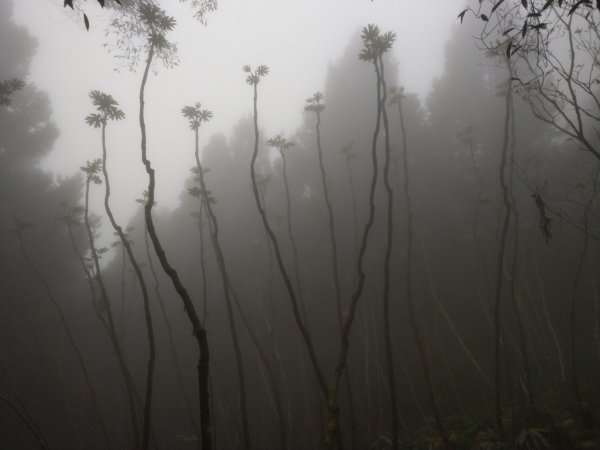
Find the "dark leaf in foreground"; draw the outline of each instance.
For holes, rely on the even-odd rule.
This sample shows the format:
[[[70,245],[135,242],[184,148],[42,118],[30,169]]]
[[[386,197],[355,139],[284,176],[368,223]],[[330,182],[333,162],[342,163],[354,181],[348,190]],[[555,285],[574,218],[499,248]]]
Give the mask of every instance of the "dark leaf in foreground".
[[[554,1],[555,0],[547,0],[543,7],[542,8],[542,12],[548,8],[550,6],[551,6]]]
[[[568,15],[570,15],[575,12],[580,5],[587,2],[584,0],[579,0],[573,5],[569,11]]]
[[[505,0],[503,0],[499,0],[493,7],[491,11],[492,14],[504,1]]]

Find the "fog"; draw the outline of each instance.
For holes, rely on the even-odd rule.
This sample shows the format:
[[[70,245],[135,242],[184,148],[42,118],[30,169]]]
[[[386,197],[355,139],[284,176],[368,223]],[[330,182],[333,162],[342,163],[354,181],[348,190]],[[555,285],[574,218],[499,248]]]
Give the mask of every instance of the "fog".
[[[598,63],[600,8],[586,2],[425,0],[421,1],[130,0],[2,1],[0,5],[0,435],[0,448],[15,449],[463,449],[600,449],[600,200],[600,67]]]
[[[202,26],[193,18],[188,5],[173,0],[164,3],[164,8],[178,20],[177,29],[169,36],[178,46],[179,65],[168,71],[158,65],[148,85],[149,101],[149,122],[160,122],[165,128],[156,135],[150,149],[153,158],[162,168],[158,175],[157,200],[161,206],[174,207],[193,162],[187,149],[191,139],[185,132],[187,126],[178,113],[184,105],[199,102],[214,112],[214,118],[205,128],[200,140],[205,144],[212,133],[229,134],[233,125],[242,116],[251,114],[250,93],[240,69],[245,64],[267,64],[271,70],[269,85],[262,92],[261,105],[266,134],[293,133],[300,119],[305,98],[323,87],[328,66],[340,57],[352,36],[368,23],[374,23],[386,30],[393,30],[399,35],[393,54],[399,63],[399,76],[408,89],[424,98],[431,86],[431,81],[442,69],[444,44],[462,2],[458,1],[386,2],[377,5],[367,2],[322,2],[228,1],[212,12],[207,26]],[[86,34],[81,16],[62,9],[59,1],[40,3],[36,0],[16,1],[15,21],[26,26],[38,40],[36,56],[32,63],[28,80],[49,94],[53,104],[54,118],[62,130],[54,151],[43,162],[43,166],[56,174],[67,175],[77,171],[82,161],[93,158],[98,148],[94,131],[78,125],[91,110],[87,92],[98,89],[114,96],[128,115],[135,116],[140,67],[134,75],[106,50],[116,51],[113,41],[106,37],[106,26],[113,14],[92,4],[81,6],[92,22],[90,32]],[[145,187],[145,175],[138,162],[136,124],[116,124],[111,134],[116,145],[123,149],[113,158],[115,190],[122,192],[141,193]],[[124,197],[114,205],[118,215],[127,221],[134,195],[128,199]]]

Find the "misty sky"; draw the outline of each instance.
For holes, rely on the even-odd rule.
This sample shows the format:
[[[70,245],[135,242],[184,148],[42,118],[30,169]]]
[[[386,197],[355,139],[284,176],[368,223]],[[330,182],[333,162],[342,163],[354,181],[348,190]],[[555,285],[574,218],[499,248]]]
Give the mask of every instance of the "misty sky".
[[[219,9],[209,15],[207,27],[193,20],[189,6],[176,0],[161,2],[178,21],[178,26],[170,36],[179,46],[180,65],[170,70],[155,65],[157,75],[150,78],[147,90],[147,124],[149,128],[149,154],[157,170],[157,199],[160,206],[174,206],[193,162],[193,135],[180,113],[182,106],[199,101],[214,112],[214,119],[202,128],[200,134],[201,144],[206,143],[211,135],[217,132],[228,134],[240,117],[251,113],[252,89],[245,83],[241,65],[267,64],[272,72],[259,87],[260,124],[268,137],[278,133],[293,133],[300,122],[304,100],[314,92],[323,89],[328,65],[338,60],[348,45],[352,34],[368,23],[378,24],[383,31],[396,31],[398,38],[393,50],[399,64],[401,83],[422,97],[427,95],[432,80],[442,70],[444,45],[464,0],[377,0],[373,2],[366,0],[222,0]],[[26,26],[39,41],[29,80],[50,95],[55,119],[62,132],[45,166],[60,175],[73,174],[86,160],[100,157],[100,133],[85,124],[84,117],[94,111],[87,95],[91,89],[99,89],[114,96],[128,116],[128,120],[108,126],[109,164],[115,196],[114,208],[119,220],[126,220],[135,205],[134,201],[146,187],[146,176],[140,161],[137,95],[142,71],[130,73],[126,67],[118,70],[119,62],[107,52],[105,30],[112,13],[100,9],[96,1],[78,2],[91,20],[91,31],[86,33],[82,19],[62,7],[63,1],[19,0],[15,6],[15,21]]]

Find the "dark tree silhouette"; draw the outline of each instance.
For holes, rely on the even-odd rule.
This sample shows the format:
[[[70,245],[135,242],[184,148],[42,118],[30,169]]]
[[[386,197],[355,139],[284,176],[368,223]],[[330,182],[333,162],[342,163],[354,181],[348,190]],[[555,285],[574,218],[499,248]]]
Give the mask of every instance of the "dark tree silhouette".
[[[111,191],[107,163],[106,128],[108,120],[122,120],[125,116],[124,112],[118,108],[118,104],[110,95],[97,91],[92,91],[88,94],[98,112],[88,115],[85,120],[91,126],[95,128],[101,128],[102,158],[102,170],[104,177],[105,192],[104,201],[105,210],[113,228],[118,235],[121,244],[125,249],[130,262],[134,269],[142,293],[149,349],[149,354],[147,366],[144,408],[144,417],[142,435],[142,446],[144,450],[148,449],[151,430],[152,404],[155,357],[156,352],[153,322],[147,286],[141,268],[133,251],[132,246],[121,226],[116,222],[110,206],[110,199]]]
[[[193,333],[199,348],[198,378],[201,424],[201,438],[199,442],[203,449],[212,448],[212,425],[210,415],[209,380],[209,350],[206,330],[200,320],[190,295],[181,281],[177,271],[170,264],[156,231],[152,214],[152,209],[155,203],[155,171],[147,155],[147,138],[145,118],[145,89],[151,64],[155,56],[168,66],[175,63],[175,46],[167,40],[166,33],[172,30],[175,26],[175,20],[155,5],[141,4],[138,11],[141,28],[134,34],[142,36],[144,50],[146,54],[146,62],[139,93],[139,122],[141,133],[141,159],[148,176],[148,197],[144,207],[144,214],[146,226],[157,256],[164,271],[169,277],[177,293],[184,304],[184,308],[193,328]],[[124,52],[133,51],[133,47],[126,47]],[[127,29],[127,22],[123,22],[121,26]]]
[[[27,264],[36,277],[43,286],[47,297],[53,306],[60,318],[61,323],[70,345],[75,353],[88,390],[89,390],[92,402],[103,436],[107,448],[111,448],[111,443],[103,416],[100,410],[96,389],[93,387],[86,364],[85,364],[80,346],[77,342],[70,326],[66,319],[64,311],[62,307],[54,295],[46,278],[39,270],[34,263],[26,249],[23,237],[24,232],[34,225],[15,217],[13,229],[9,230],[12,233],[17,236],[20,248],[23,256]],[[43,439],[42,439],[37,428],[33,426],[33,420],[24,420],[35,433],[43,449]],[[22,411],[18,414],[22,416]]]
[[[286,204],[285,202],[287,230],[289,240],[291,244],[293,257],[293,266],[296,288],[301,309],[303,322],[307,323],[306,309],[303,294],[299,263],[298,250],[293,230],[292,211],[292,204],[288,177],[287,160],[287,153],[291,148],[295,147],[296,144],[280,135],[275,136],[267,141],[267,146],[277,149],[282,161],[282,176],[284,184]]]
[[[268,74],[269,70],[266,65],[260,65],[253,71],[250,66],[243,66],[243,71],[247,73],[246,82],[253,87],[254,131],[254,146],[250,168],[253,192],[257,208],[264,227],[267,233],[275,254],[277,263],[292,305],[294,319],[309,355],[310,360],[318,382],[318,386],[324,397],[328,397],[328,387],[320,364],[318,360],[312,338],[305,321],[303,320],[299,298],[293,287],[291,279],[284,263],[280,248],[279,242],[266,215],[265,207],[261,201],[258,186],[255,166],[258,154],[259,141],[258,112],[257,102],[258,98],[258,85],[261,79]],[[342,449],[341,434],[336,424],[334,428],[338,448]],[[333,420],[339,420],[337,414],[332,416]]]
[[[0,82],[0,106],[7,106],[11,104],[10,96],[14,93],[24,88],[26,83],[21,79],[17,78],[12,79],[3,81]]]
[[[99,303],[98,308],[106,315],[110,336],[110,340],[118,360],[121,373],[123,377],[127,392],[129,412],[132,429],[133,437],[136,447],[140,445],[139,423],[137,418],[136,401],[140,401],[136,391],[132,376],[126,361],[124,353],[119,341],[111,303],[105,283],[101,273],[100,262],[100,250],[95,247],[94,231],[93,231],[89,216],[89,200],[90,186],[92,183],[97,185],[103,182],[98,174],[101,170],[102,164],[102,159],[96,159],[87,163],[79,169],[86,175],[85,194],[84,221],[89,243],[95,274],[95,279],[99,286],[100,290]]]
[[[204,170],[200,162],[198,138],[201,124],[210,120],[213,115],[211,111],[201,108],[201,104],[197,103],[193,106],[185,106],[182,110],[183,116],[188,120],[190,127],[194,132],[194,152],[196,164],[196,173],[200,183],[200,193],[203,205],[207,212],[213,248],[217,258],[227,310],[228,320],[235,353],[240,393],[240,412],[242,424],[244,447],[247,450],[251,448],[250,432],[248,422],[245,374],[240,345],[230,294],[231,283],[220,241],[218,220],[212,208],[213,199],[209,197],[209,193],[204,178]]]

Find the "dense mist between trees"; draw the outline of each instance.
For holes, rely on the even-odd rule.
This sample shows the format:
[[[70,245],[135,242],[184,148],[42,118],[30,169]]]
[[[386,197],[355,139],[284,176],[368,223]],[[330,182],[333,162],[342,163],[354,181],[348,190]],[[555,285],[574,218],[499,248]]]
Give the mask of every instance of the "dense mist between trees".
[[[600,4],[572,1],[408,2],[400,6],[383,2],[290,5],[290,15],[266,0],[237,7],[213,0],[172,2],[153,0],[75,0],[43,5],[0,1],[0,448],[15,449],[567,449],[600,448],[600,62]],[[223,36],[210,29],[229,26],[227,19],[238,22],[239,35]],[[288,48],[272,49],[278,37]]]

